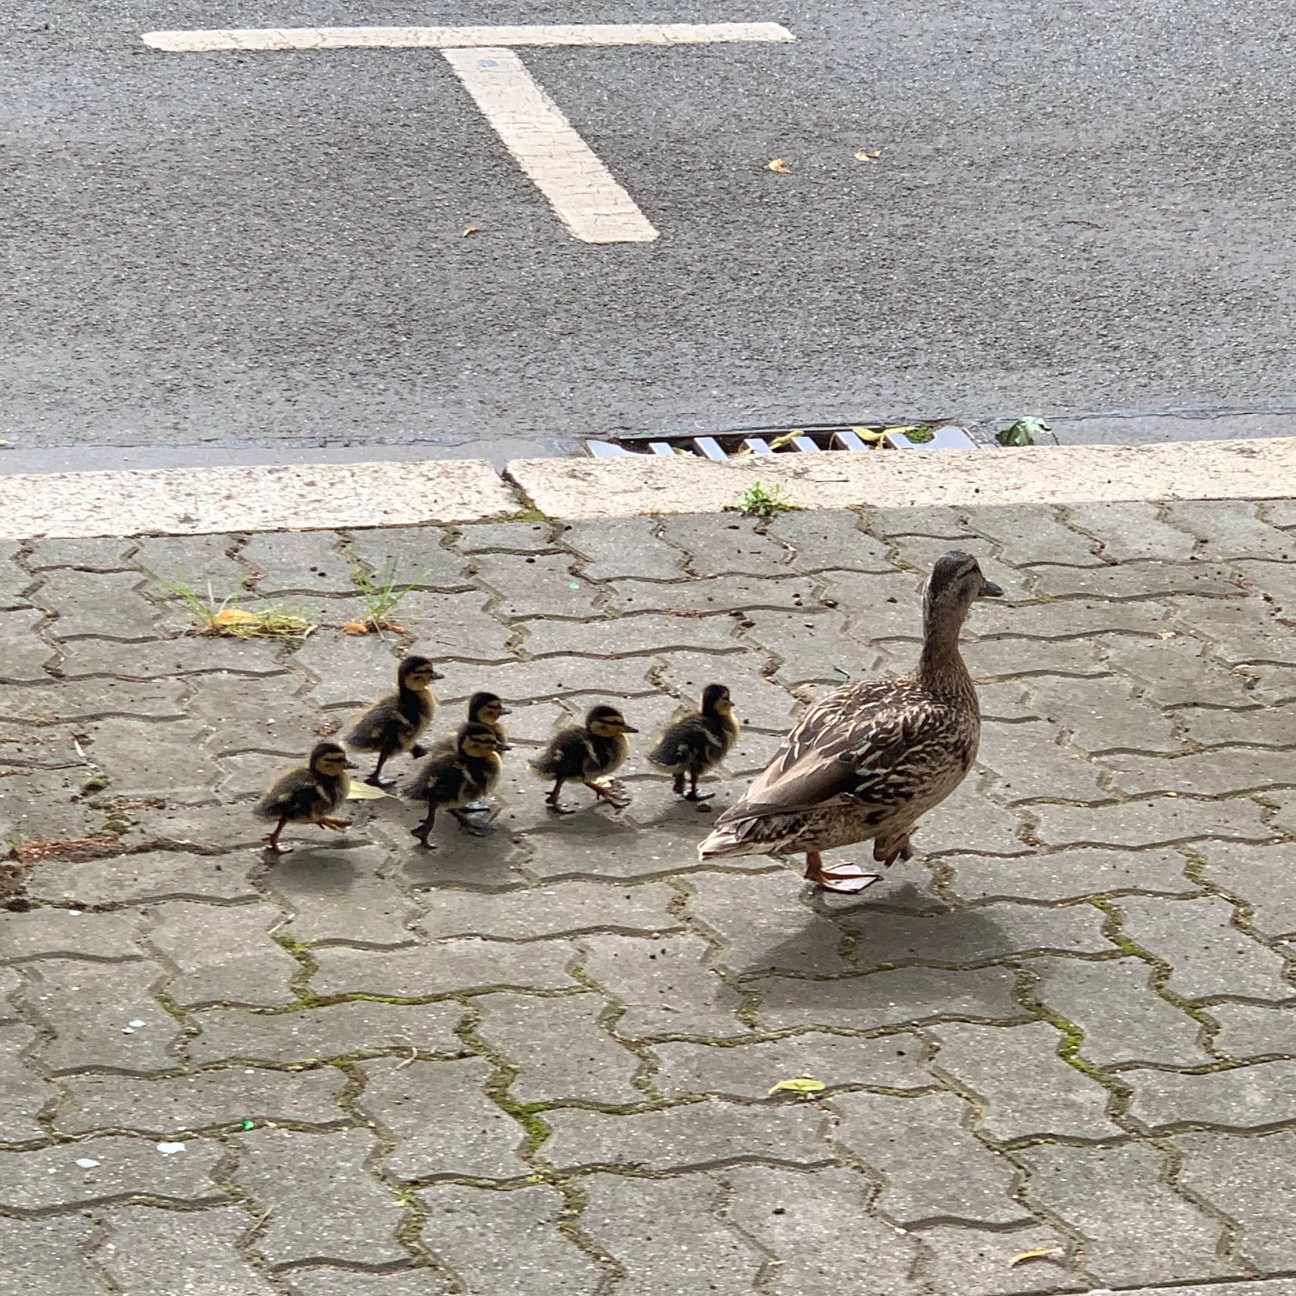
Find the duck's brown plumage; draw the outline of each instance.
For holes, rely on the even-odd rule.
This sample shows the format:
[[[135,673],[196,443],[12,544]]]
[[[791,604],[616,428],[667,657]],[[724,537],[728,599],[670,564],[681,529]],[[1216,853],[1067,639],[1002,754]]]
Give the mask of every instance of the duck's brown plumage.
[[[700,857],[807,852],[811,857],[808,876],[817,876],[817,852],[873,840],[875,858],[889,860],[908,849],[908,835],[918,819],[954,791],[972,766],[979,744],[980,717],[975,688],[958,651],[958,633],[974,599],[1002,592],[984,579],[973,557],[952,551],[935,563],[925,599],[924,644],[918,667],[906,677],[842,686],[809,709],[741,800],[719,817],[714,830],[699,847]]]

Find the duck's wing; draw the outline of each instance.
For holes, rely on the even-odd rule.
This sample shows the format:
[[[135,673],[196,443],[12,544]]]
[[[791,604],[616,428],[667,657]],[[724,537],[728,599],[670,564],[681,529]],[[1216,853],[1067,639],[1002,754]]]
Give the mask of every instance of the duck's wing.
[[[923,783],[939,746],[946,761],[951,718],[945,706],[899,680],[854,685],[835,691],[807,712],[742,799],[716,819],[717,826],[738,820],[802,812],[835,804],[886,807],[909,800]]]
[[[327,808],[329,799],[310,774],[294,773],[283,777],[270,788],[258,804],[257,809],[260,814],[274,817],[283,816],[293,819],[308,819],[322,808]]]

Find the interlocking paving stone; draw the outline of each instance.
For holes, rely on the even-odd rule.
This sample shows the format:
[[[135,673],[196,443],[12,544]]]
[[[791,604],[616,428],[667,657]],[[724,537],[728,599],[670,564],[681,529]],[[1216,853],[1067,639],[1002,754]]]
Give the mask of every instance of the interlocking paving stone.
[[[1296,1238],[1291,1227],[1289,1204],[1296,1189],[1296,1132],[1284,1131],[1257,1138],[1240,1138],[1214,1130],[1183,1134],[1173,1141],[1185,1155],[1179,1182],[1205,1198],[1241,1226],[1233,1251],[1261,1271],[1289,1270],[1296,1266]]]
[[[186,712],[180,700],[186,688],[180,680],[151,681],[127,681],[112,679],[83,679],[36,686],[0,686],[0,717],[45,724],[70,722],[108,716],[140,716],[158,719],[182,719]]]
[[[785,686],[794,686],[810,680],[838,687],[848,678],[861,679],[880,674],[884,657],[846,637],[847,619],[840,611],[774,611],[759,608],[744,612],[743,640],[779,659],[779,665],[773,679]]]
[[[116,1207],[106,1217],[112,1237],[94,1256],[123,1292],[136,1296],[176,1296],[180,1293],[218,1293],[222,1296],[273,1296],[274,1288],[248,1261],[239,1250],[239,1243],[255,1221],[244,1211],[233,1207],[187,1213],[183,1216],[148,1206]]]
[[[1007,804],[1040,798],[1061,800],[1098,801],[1110,799],[1101,782],[1102,768],[1068,747],[1058,726],[1043,722],[983,725],[977,764],[996,776],[989,795]]]
[[[1219,896],[1204,896],[1190,901],[1132,896],[1115,901],[1122,915],[1122,929],[1127,937],[1170,965],[1169,990],[1191,999],[1223,994],[1281,1001],[1292,996],[1294,986],[1283,978],[1284,963],[1281,957],[1231,925],[1236,910]]]
[[[388,563],[394,563],[398,585],[414,581],[423,586],[439,588],[455,588],[466,584],[466,564],[461,556],[445,546],[448,534],[443,528],[414,526],[359,529],[352,531],[348,551],[378,575]],[[515,543],[518,549],[530,547],[527,542]],[[523,533],[519,529],[511,533],[520,539]]]
[[[918,535],[952,539],[963,539],[972,534],[967,510],[953,506],[916,506],[893,508],[869,508],[864,511],[864,529],[868,533],[889,538],[902,535]]]
[[[326,636],[316,633],[295,648],[290,659],[292,665],[309,673],[316,681],[308,687],[309,700],[313,705],[324,708],[355,708],[394,688],[397,665],[390,636]],[[301,688],[296,677],[282,679],[278,683],[288,694]],[[343,724],[349,715],[345,712],[340,715],[332,712],[325,718]],[[296,744],[304,748],[309,742],[308,734],[303,733]]]
[[[40,1054],[41,1061],[54,1072],[104,1067],[134,1073],[151,1073],[175,1066],[174,1047],[180,1028],[153,995],[153,989],[163,980],[165,970],[151,960],[104,964],[51,958],[26,965],[30,983],[19,1000],[55,1033]],[[142,1027],[130,1027],[130,1021],[143,1021]]]
[[[1024,1013],[1014,994],[1015,980],[1009,969],[994,967],[960,971],[915,967],[873,973],[863,977],[843,977],[827,981],[772,977],[754,981],[751,986],[760,996],[759,1019],[763,1028],[778,1029],[812,1025],[860,1030],[945,1018],[1015,1019]]]
[[[423,1004],[393,1004],[360,1000],[287,1013],[266,1013],[240,1009],[212,1009],[191,1013],[190,1019],[202,1032],[188,1043],[189,1057],[197,1063],[243,1059],[286,1063],[333,1058],[365,1052],[417,1052],[458,1053],[465,1048],[453,1030],[465,1013],[462,1006],[450,1000]]]
[[[1205,877],[1242,898],[1253,908],[1252,926],[1270,936],[1284,936],[1296,933],[1296,842],[1284,841],[1265,846],[1250,846],[1234,843],[1202,843],[1196,848],[1206,861]]]
[[[557,1167],[610,1166],[661,1172],[701,1167],[724,1162],[748,1159],[754,1154],[771,1161],[808,1165],[827,1163],[832,1154],[821,1136],[827,1120],[823,1112],[799,1102],[749,1106],[708,1099],[661,1110],[622,1115],[575,1109],[555,1109],[544,1114],[553,1136],[539,1150],[543,1157]]]
[[[500,550],[518,553],[541,552],[553,547],[554,522],[545,521],[529,523],[478,523],[461,526],[453,535],[454,547],[467,554]],[[386,535],[387,531],[375,531],[368,534],[378,537]]]
[[[1149,1146],[1131,1144],[1113,1148],[1088,1148],[1043,1144],[1015,1154],[1034,1168],[1027,1196],[1052,1210],[1085,1235],[1084,1267],[1102,1282],[1123,1288],[1136,1283],[1167,1283],[1238,1275],[1238,1267],[1217,1253],[1222,1225],[1176,1194],[1166,1183],[1166,1155]]]
[[[440,1272],[429,1267],[420,1267],[376,1274],[349,1269],[319,1268],[295,1269],[285,1274],[288,1290],[295,1296],[444,1296],[452,1290],[448,1279]]]
[[[661,522],[653,518],[635,516],[577,521],[562,526],[561,540],[585,560],[581,573],[586,579],[600,582],[632,577],[660,580],[677,578],[683,575],[684,554],[657,536]]]
[[[964,964],[1037,950],[1080,952],[1111,952],[1112,945],[1101,933],[1105,915],[1088,905],[1048,908],[1002,903],[915,918],[862,907],[840,917],[841,923],[858,934],[855,960],[861,967],[906,963]]]
[[[116,676],[123,679],[147,680],[217,671],[231,671],[251,676],[283,674],[282,660],[289,652],[282,641],[195,637],[178,637],[142,643],[123,643],[102,639],[77,640],[62,647],[63,671],[67,678]],[[308,638],[302,649],[312,642]]]
[[[719,1217],[729,1195],[714,1176],[691,1174],[663,1181],[598,1174],[581,1181],[590,1202],[581,1215],[581,1227],[616,1259],[626,1274],[617,1290],[621,1296],[655,1296],[665,1288],[678,1292],[695,1291],[722,1296],[748,1296],[766,1257]]]
[[[1080,679],[1043,676],[1025,680],[1026,687],[1044,718],[1056,723],[1069,733],[1074,746],[1089,753],[1121,748],[1148,751],[1177,751],[1182,747],[1175,735],[1171,720],[1135,698],[1135,685],[1116,677],[1101,677]]]
[[[307,942],[336,941],[378,946],[396,946],[412,940],[410,926],[419,911],[389,880],[376,875],[388,859],[385,850],[357,843],[354,847],[302,851],[277,862],[265,882],[285,901],[292,918],[281,930],[290,938]]]
[[[209,583],[213,585],[218,599],[238,587],[245,573],[236,561],[227,555],[236,545],[236,538],[230,535],[197,535],[148,537],[139,541],[131,559],[132,565],[153,574],[163,583],[183,581],[204,592]]]
[[[128,556],[137,549],[139,541],[133,539],[111,538],[55,538],[39,540],[33,544],[25,564],[35,571],[53,567],[73,567],[89,571],[125,570],[129,568]],[[9,554],[17,552],[19,546],[8,546]]]
[[[838,951],[845,930],[808,907],[798,889],[784,872],[753,876],[700,872],[688,875],[689,912],[724,943],[719,964],[736,973],[770,970],[829,973],[845,970],[849,966]]]
[[[266,1219],[256,1237],[256,1249],[271,1265],[327,1260],[376,1266],[405,1259],[407,1254],[394,1237],[403,1215],[399,1200],[368,1171],[367,1164],[375,1152],[375,1136],[368,1129],[348,1129],[325,1133],[302,1133],[279,1129],[259,1129],[237,1138],[238,1164],[229,1177],[250,1196]]]
[[[915,1244],[866,1212],[865,1201],[870,1185],[863,1177],[848,1170],[828,1169],[809,1175],[782,1168],[751,1166],[726,1171],[722,1177],[732,1186],[731,1215],[744,1232],[776,1258],[774,1291],[790,1296],[794,1293],[847,1292],[861,1296],[897,1296],[919,1290],[907,1280]],[[840,1245],[843,1236],[851,1238],[848,1246]]]
[[[1187,596],[1173,596],[1157,600],[1108,601],[1077,598],[1011,606],[979,606],[964,635],[973,639],[995,639],[1003,652],[1010,653],[1017,639],[1035,639],[1067,641],[1117,633],[1129,633],[1153,636],[1168,628],[1174,606],[1184,601]],[[1196,600],[1210,604],[1220,600]]]
[[[736,1037],[748,1031],[735,1015],[742,997],[706,966],[710,950],[705,941],[694,935],[666,936],[656,939],[597,933],[578,938],[584,954],[581,965],[590,979],[626,1010],[615,1023],[618,1034],[631,1037],[689,1033]]]
[[[39,628],[44,620],[44,614],[38,610],[21,609],[5,611],[0,609],[0,683],[43,683],[51,678],[44,668],[55,656],[55,651],[40,637]]]
[[[675,892],[663,883],[652,882],[631,886],[581,881],[572,881],[496,894],[486,894],[445,891],[438,895],[435,905],[416,925],[431,938],[474,935],[501,940],[555,936],[596,929],[655,934],[677,928],[681,922],[666,910]]]
[[[740,649],[743,645],[735,638],[736,622],[728,616],[693,617],[647,613],[616,618],[582,622],[537,620],[526,623],[523,647],[531,657],[584,655],[613,658],[672,650],[683,652],[692,649],[701,649],[719,654]],[[594,669],[601,672],[602,661]]]
[[[84,861],[53,861],[36,866],[29,876],[28,890],[33,896],[63,904],[74,902],[85,905],[138,903],[174,899],[244,900],[257,898],[258,893],[247,878],[253,861],[229,856],[212,857],[169,851],[150,851]]]
[[[1126,1063],[1150,1063],[1175,1066],[1200,1066],[1211,1059],[1200,1043],[1201,1024],[1157,994],[1150,984],[1155,970],[1139,959],[1124,958],[1112,961],[1087,961],[1068,959],[1042,959],[1031,962],[1030,969],[1037,979],[1034,995],[1052,1011],[1080,1028],[1084,1035],[1079,1056],[1098,1066]]]
[[[999,1141],[1042,1135],[1098,1140],[1121,1137],[1124,1132],[1107,1119],[1108,1093],[1092,1079],[1069,1065],[1056,1052],[1064,1038],[1054,1026],[1043,1022],[1010,1027],[984,1026],[966,1023],[945,1023],[930,1032],[940,1045],[935,1065],[975,1096],[981,1109],[977,1128]]]
[[[427,1214],[420,1236],[423,1246],[458,1279],[462,1296],[594,1296],[601,1288],[604,1270],[599,1262],[572,1243],[556,1228],[564,1202],[552,1188],[537,1186],[500,1193],[445,1183],[431,1187],[417,1195]],[[500,1246],[501,1238],[509,1238],[510,1246]]]
[[[46,1218],[36,1227],[27,1219],[0,1218],[0,1253],[5,1257],[0,1273],[0,1296],[105,1296],[108,1290],[85,1264],[85,1255],[98,1231],[98,1225],[91,1219],[79,1215]]]
[[[984,638],[969,641],[963,645],[962,654],[970,672],[980,685],[990,681],[1016,679],[1037,675],[1068,677],[1092,677],[1110,674],[1098,639],[1063,641],[1015,638],[1009,642],[996,638]],[[1120,642],[1144,642],[1121,637]]]
[[[22,978],[16,968],[0,966],[0,1022],[9,1023],[17,1020],[15,1010],[11,1001],[16,992],[23,984]]]
[[[1259,517],[1256,504],[1246,501],[1174,501],[1166,506],[1168,518],[1174,525],[1192,533],[1200,542],[1199,551],[1203,557],[1213,560],[1247,558],[1285,561],[1296,556],[1296,539]]]
[[[1019,1172],[1010,1162],[994,1153],[965,1129],[966,1103],[952,1094],[903,1097],[860,1092],[837,1095],[831,1102],[841,1118],[833,1137],[885,1179],[878,1203],[888,1215],[902,1225],[941,1220],[1004,1224],[1030,1219],[1029,1212],[1010,1197]]]
[[[552,617],[585,619],[598,615],[597,588],[573,574],[575,560],[571,555],[562,553],[519,558],[514,554],[484,554],[475,560],[481,581],[498,593],[497,613],[506,618]]]
[[[1174,609],[1176,624],[1184,630],[1211,643],[1219,660],[1229,665],[1269,662],[1283,664],[1296,663],[1296,632],[1278,620],[1268,605],[1259,597],[1225,601],[1178,596],[1169,601]]]
[[[300,966],[269,934],[284,918],[279,910],[265,904],[242,906],[215,906],[175,900],[155,907],[155,920],[148,933],[148,940],[178,971],[167,982],[168,993],[180,1004],[208,1004],[226,1001],[244,1005],[265,1006],[291,1002],[294,996],[289,984]]]
[[[301,682],[293,676],[254,678],[222,672],[204,675],[193,681],[190,708],[194,715],[213,730],[205,744],[214,755],[251,750],[279,752],[306,752],[314,740],[313,729],[322,720],[315,700],[298,696],[302,689]]]
[[[1296,1011],[1290,1006],[1271,1006],[1237,1003],[1220,1003],[1211,1006],[1207,1014],[1221,1025],[1216,1038],[1216,1046],[1227,1055],[1238,1058],[1277,1053],[1296,1053]]]
[[[6,961],[42,957],[58,957],[109,960],[137,956],[142,952],[134,940],[140,928],[139,916],[128,912],[88,913],[59,908],[42,908],[28,911],[0,913],[1,950]]]
[[[942,1296],[1004,1296],[1041,1291],[1073,1290],[1086,1285],[1069,1276],[1064,1266],[1071,1244],[1062,1234],[1040,1226],[994,1233],[960,1227],[937,1227],[922,1230],[921,1244],[930,1257],[923,1271],[928,1282]],[[1029,1263],[1012,1264],[1013,1258],[1023,1253],[1044,1250],[1051,1254]]]
[[[36,1119],[42,1108],[54,1098],[55,1092],[26,1061],[24,1055],[36,1037],[36,1031],[22,1023],[0,1024],[0,1142],[18,1142],[46,1138],[46,1132]]]
[[[1032,571],[1037,591],[1060,598],[1079,596],[1118,599],[1133,599],[1170,594],[1186,594],[1202,597],[1239,597],[1243,591],[1236,568],[1206,561],[1168,562],[1155,560],[1092,568],[1038,567]]]
[[[761,533],[754,522],[723,514],[674,515],[661,518],[661,534],[665,540],[686,552],[690,570],[701,576],[735,573],[762,575],[780,575],[788,569],[791,553],[775,537]]]
[[[209,1140],[187,1140],[183,1150],[162,1154],[151,1140],[116,1135],[72,1142],[26,1152],[4,1154],[4,1175],[0,1177],[0,1207],[27,1212],[80,1208],[94,1204],[144,1195],[194,1206],[228,1201],[228,1196],[214,1181],[211,1174],[226,1151],[220,1143]],[[94,1161],[94,1166],[82,1166],[82,1161]]]
[[[1059,520],[1057,509],[1051,506],[1014,504],[1010,506],[975,508],[966,512],[967,524],[971,529],[996,541],[1006,557],[1021,565],[1048,563],[1073,566],[1096,565],[1104,561],[1095,554],[1097,543]]]
[[[655,1043],[650,1050],[660,1061],[651,1083],[667,1099],[703,1094],[754,1099],[765,1098],[779,1081],[809,1075],[828,1086],[867,1085],[890,1089],[919,1089],[932,1086],[932,1079],[921,1067],[922,1049],[917,1040],[904,1034],[866,1040],[814,1031],[778,1039],[727,1046],[674,1042]]]
[[[1104,763],[1113,771],[1116,788],[1131,796],[1157,792],[1174,792],[1208,796],[1267,790],[1276,781],[1284,779],[1296,780],[1296,752],[1292,757],[1293,770],[1285,774],[1275,768],[1275,753],[1259,748],[1222,748],[1170,758],[1122,754],[1104,756]]]
[[[313,954],[320,968],[310,982],[316,994],[362,994],[404,997],[432,996],[479,988],[506,989],[571,989],[575,983],[567,970],[577,953],[567,942],[549,941],[520,944],[464,939],[381,951],[338,947],[321,948]]]
[[[333,1068],[294,1073],[258,1068],[239,1067],[161,1079],[136,1080],[118,1076],[93,1075],[64,1079],[65,1098],[54,1124],[61,1130],[75,1135],[99,1129],[121,1128],[159,1136],[236,1124],[246,1119],[327,1126],[345,1123],[350,1119],[336,1103],[345,1085],[345,1077]]]
[[[1037,832],[1040,840],[1049,845],[1086,845],[1136,848],[1211,838],[1251,841],[1269,840],[1275,835],[1264,823],[1260,805],[1248,799],[1204,800],[1166,796],[1093,807],[1037,804],[1031,808],[1039,821]]]
[[[767,525],[767,534],[793,551],[792,565],[797,569],[810,572],[832,569],[871,572],[886,572],[894,570],[888,546],[860,529],[848,530],[838,518],[813,510],[785,512]]]
[[[952,891],[965,900],[990,899],[1018,899],[1044,901],[1075,899],[1116,891],[1135,890],[1148,892],[1187,893],[1198,889],[1186,876],[1187,858],[1171,850],[1100,850],[1083,848],[1007,858],[966,855],[943,856],[941,866],[953,870]]]
[[[167,789],[168,799],[191,802],[212,801],[218,772],[200,745],[206,726],[192,722],[156,722],[112,717],[86,723],[84,730],[90,741],[85,745],[96,766],[105,774],[115,795],[148,798],[161,786]]]
[[[1106,636],[1103,648],[1108,665],[1140,685],[1142,698],[1160,706],[1244,707],[1252,705],[1256,699],[1246,675],[1214,660],[1208,643],[1179,633],[1168,639],[1153,639],[1118,636]],[[1237,729],[1229,726],[1230,737]],[[1182,720],[1182,712],[1174,718]]]
[[[1183,1123],[1208,1124],[1237,1129],[1251,1129],[1282,1123],[1296,1118],[1296,1061],[1280,1060],[1198,1075],[1159,1071],[1133,1071],[1122,1074],[1122,1080],[1132,1086],[1134,1094],[1129,1110],[1131,1117],[1151,1130]]]
[[[1296,704],[1231,710],[1214,707],[1185,707],[1177,713],[1177,720],[1182,724],[1190,741],[1211,747],[1242,741],[1260,747],[1275,747],[1290,746],[1296,727]]]
[[[356,1105],[395,1136],[397,1146],[387,1159],[389,1172],[407,1181],[449,1174],[507,1180],[530,1172],[517,1154],[525,1136],[522,1128],[485,1095],[483,1088],[494,1072],[493,1064],[478,1058],[449,1061],[406,1061],[386,1057],[357,1065],[367,1080]]]
[[[486,995],[474,1002],[483,1015],[476,1031],[493,1050],[521,1069],[509,1088],[510,1096],[521,1102],[572,1100],[615,1104],[642,1101],[644,1094],[631,1084],[641,1063],[633,1053],[613,1040],[600,1021],[610,1007],[600,996],[553,997]]]
[[[152,638],[156,613],[139,588],[144,581],[139,572],[89,573],[65,568],[48,571],[31,597],[33,602],[56,615],[50,631],[55,640],[64,641],[90,636],[128,641]]]
[[[913,839],[915,850],[929,856],[951,851],[981,851],[997,854],[1020,854],[1030,849],[1021,838],[1023,822],[1014,810],[1006,809],[990,801],[978,791],[976,775],[967,779],[944,801],[920,820]]]
[[[338,536],[331,532],[281,532],[253,535],[239,552],[239,558],[255,577],[254,586],[259,595],[274,595],[293,592],[321,592],[351,594],[355,592],[351,567],[338,548]]]
[[[1123,562],[1140,559],[1186,560],[1196,549],[1195,537],[1161,519],[1158,505],[1142,501],[1100,502],[1070,503],[1066,508],[1066,520],[1081,531],[1099,540],[1101,556],[1112,561]]]
[[[798,609],[817,610],[822,606],[816,597],[814,582],[806,577],[790,574],[777,578],[765,578],[736,575],[685,579],[674,582],[625,580],[619,583],[608,597],[607,607],[623,614],[654,611],[682,614],[727,614],[733,609]]]
[[[657,693],[648,677],[652,662],[641,659],[598,660],[578,655],[482,666],[453,662],[437,663],[445,678],[435,684],[440,698],[453,700],[466,699],[481,688],[494,691],[510,705],[528,701],[569,698],[574,712],[581,715],[599,700]]]
[[[467,661],[498,662],[510,660],[508,627],[489,610],[490,598],[482,591],[449,594],[433,593],[417,590],[404,597],[398,609],[399,623],[415,636],[412,651],[438,661],[443,658],[454,658]],[[555,626],[574,623],[556,622]]]

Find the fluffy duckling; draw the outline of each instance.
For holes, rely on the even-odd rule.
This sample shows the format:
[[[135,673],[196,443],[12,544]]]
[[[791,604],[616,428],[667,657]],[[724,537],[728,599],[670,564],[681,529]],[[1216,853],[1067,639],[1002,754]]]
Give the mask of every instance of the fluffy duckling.
[[[505,706],[496,694],[480,691],[473,694],[468,703],[466,723],[484,725],[492,730],[501,741],[507,743],[507,736],[500,717],[511,714],[511,709]],[[432,744],[431,752],[453,751],[457,748],[458,732],[452,732],[441,737]]]
[[[276,779],[253,807],[254,816],[269,821],[277,821],[275,828],[264,839],[268,852],[285,855],[294,848],[280,844],[280,834],[287,823],[314,823],[325,829],[339,830],[349,827],[350,821],[331,817],[346,801],[351,783],[346,770],[355,768],[341,746],[331,741],[321,741],[312,749],[306,766],[294,769]]]
[[[363,782],[378,787],[392,786],[395,778],[381,776],[386,760],[398,753],[409,752],[417,758],[428,754],[417,741],[430,723],[436,708],[436,701],[430,690],[431,682],[443,677],[426,657],[408,656],[400,662],[397,673],[397,690],[381,697],[353,721],[342,740],[354,750],[379,753],[374,771]]]
[[[427,817],[410,832],[425,849],[433,849],[428,839],[434,825],[437,809],[447,809],[464,829],[478,836],[488,835],[494,829],[468,819],[464,807],[487,796],[496,786],[502,770],[501,752],[510,748],[487,724],[468,723],[456,735],[454,749],[433,752],[402,785],[400,794],[407,799],[427,803]]]
[[[669,724],[648,756],[650,762],[675,774],[673,791],[691,801],[698,802],[710,799],[715,793],[699,793],[698,778],[721,761],[737,739],[739,731],[728,687],[715,683],[707,685],[702,694],[700,709],[687,711]]]
[[[574,808],[560,804],[559,798],[563,784],[568,780],[579,779],[599,798],[622,810],[630,799],[616,783],[609,785],[594,781],[618,769],[628,755],[629,746],[624,735],[639,731],[628,724],[618,708],[607,705],[597,705],[588,712],[583,725],[565,728],[555,735],[541,754],[531,762],[532,769],[541,777],[555,779],[554,785],[546,797],[548,807],[558,813],[574,813]]]

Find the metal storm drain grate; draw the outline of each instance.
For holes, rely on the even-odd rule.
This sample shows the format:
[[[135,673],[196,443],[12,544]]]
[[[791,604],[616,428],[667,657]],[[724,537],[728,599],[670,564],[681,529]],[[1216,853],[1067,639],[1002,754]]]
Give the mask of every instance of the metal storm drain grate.
[[[718,461],[741,457],[793,453],[816,453],[833,451],[864,452],[876,449],[922,450],[999,448],[995,440],[976,429],[950,423],[897,425],[825,425],[786,429],[740,429],[707,435],[676,434],[660,436],[645,435],[584,441],[586,450],[592,457],[604,459],[652,456],[690,455]]]

